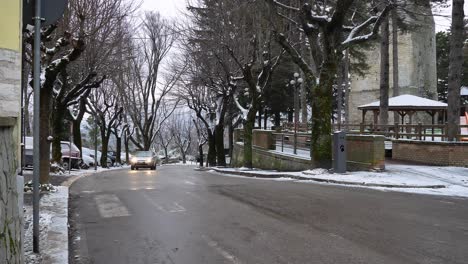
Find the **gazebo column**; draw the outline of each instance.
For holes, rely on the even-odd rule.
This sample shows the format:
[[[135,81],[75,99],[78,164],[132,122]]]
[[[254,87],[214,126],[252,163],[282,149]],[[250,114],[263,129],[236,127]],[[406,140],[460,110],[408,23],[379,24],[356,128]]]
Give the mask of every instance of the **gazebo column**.
[[[374,127],[378,125],[378,121],[379,111],[377,110],[373,110],[374,120]]]
[[[408,134],[413,133],[413,127],[411,126],[413,123],[413,115],[416,113],[413,111],[408,111],[409,121],[408,125],[407,130],[406,130]],[[408,135],[407,138],[409,139],[412,137]]]

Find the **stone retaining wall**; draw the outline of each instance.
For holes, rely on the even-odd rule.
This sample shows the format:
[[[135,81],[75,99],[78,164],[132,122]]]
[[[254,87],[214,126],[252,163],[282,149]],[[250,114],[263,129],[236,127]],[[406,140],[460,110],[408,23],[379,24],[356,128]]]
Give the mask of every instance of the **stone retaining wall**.
[[[21,237],[22,225],[22,221],[19,210],[18,203],[18,196],[16,180],[16,172],[17,164],[16,149],[17,151],[14,128],[11,126],[2,126],[0,123],[0,263],[22,263],[21,257],[22,251],[22,241]],[[2,121],[1,123],[7,123],[9,122]]]
[[[403,140],[394,140],[392,150],[392,158],[396,160],[415,162],[433,165],[446,166],[457,166],[468,167],[468,142],[439,142],[425,141]]]
[[[261,169],[284,171],[301,171],[315,168],[310,158],[274,151],[274,144],[273,131],[263,130],[253,130],[253,167]],[[347,135],[347,167],[349,171],[364,170],[385,170],[385,160],[384,137],[371,135]],[[231,164],[234,167],[243,167],[243,143],[237,141],[234,146]]]

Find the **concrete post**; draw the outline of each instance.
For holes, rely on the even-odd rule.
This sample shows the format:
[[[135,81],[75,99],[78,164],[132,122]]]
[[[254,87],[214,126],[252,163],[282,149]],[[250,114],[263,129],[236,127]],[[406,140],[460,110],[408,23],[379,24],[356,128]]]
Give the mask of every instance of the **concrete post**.
[[[333,167],[335,172],[338,173],[346,173],[346,163],[347,159],[346,154],[346,132],[344,131],[338,131],[333,134],[333,158],[334,156],[333,163]]]

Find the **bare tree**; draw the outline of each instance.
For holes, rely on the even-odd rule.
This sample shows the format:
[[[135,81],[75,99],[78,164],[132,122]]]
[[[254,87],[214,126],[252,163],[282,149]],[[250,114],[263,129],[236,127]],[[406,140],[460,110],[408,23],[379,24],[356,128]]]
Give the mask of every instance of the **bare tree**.
[[[158,132],[157,134],[158,140],[158,144],[162,149],[164,152],[164,158],[166,162],[169,162],[169,149],[173,141],[174,137],[174,136],[168,124],[163,124],[161,128]]]
[[[182,161],[185,165],[187,159],[187,155],[189,152],[192,145],[193,133],[193,126],[192,117],[185,115],[182,113],[178,113],[177,115],[173,115],[171,122],[170,129],[171,133],[173,136],[175,145],[178,149],[181,155]]]
[[[103,83],[101,88],[92,92],[88,98],[87,103],[87,110],[95,119],[100,129],[102,146],[101,150],[102,154],[100,158],[101,166],[103,167],[107,167],[107,159],[109,139],[115,126],[119,121],[123,112],[123,108],[118,97],[116,85],[112,81],[108,80]]]
[[[463,69],[463,47],[465,39],[464,18],[464,0],[452,0],[452,21],[450,46],[449,80],[447,102],[448,100],[448,114],[447,112],[448,129],[447,133],[449,142],[458,140],[460,116],[460,92]]]
[[[301,7],[297,7],[296,1],[267,0],[278,16],[284,18],[287,22],[296,25],[306,36],[311,49],[312,63],[307,62],[299,50],[294,47],[283,32],[282,26],[277,23],[273,23],[278,43],[283,47],[303,72],[307,83],[313,84],[312,93],[312,129],[311,154],[315,166],[329,168],[332,160],[331,143],[331,126],[333,102],[332,92],[336,79],[337,67],[344,51],[355,45],[366,42],[376,37],[379,30],[380,25],[394,5],[390,1],[380,8],[381,12],[375,13],[373,3],[366,3],[350,0],[324,1],[306,1]],[[357,12],[352,10],[361,10]]]
[[[175,86],[184,69],[168,72],[165,76],[161,76],[163,62],[167,57],[171,50],[177,37],[176,33],[168,20],[162,18],[158,13],[151,12],[145,14],[142,24],[142,35],[139,40],[128,44],[133,46],[129,59],[129,64],[128,69],[119,88],[119,93],[132,124],[136,132],[132,135],[131,140],[139,149],[146,150],[150,149],[162,125],[177,107],[177,101],[171,101],[167,99],[168,95]]]

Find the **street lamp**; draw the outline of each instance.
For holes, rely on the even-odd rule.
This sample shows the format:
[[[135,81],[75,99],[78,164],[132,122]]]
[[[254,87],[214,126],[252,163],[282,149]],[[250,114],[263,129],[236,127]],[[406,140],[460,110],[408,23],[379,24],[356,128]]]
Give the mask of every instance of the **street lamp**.
[[[290,79],[290,84],[293,88],[294,96],[294,154],[297,154],[297,137],[299,118],[299,107],[300,109],[299,102],[299,93],[298,89],[303,82],[303,78],[300,78],[300,74],[296,72],[293,76],[295,78],[291,80]]]

